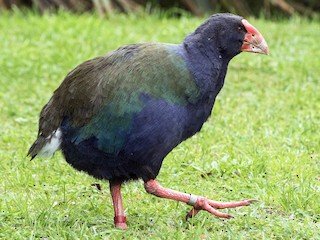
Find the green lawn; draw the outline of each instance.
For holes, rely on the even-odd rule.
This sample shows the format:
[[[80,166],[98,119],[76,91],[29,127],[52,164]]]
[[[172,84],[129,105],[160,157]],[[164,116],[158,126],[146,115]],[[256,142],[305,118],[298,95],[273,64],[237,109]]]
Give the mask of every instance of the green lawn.
[[[142,181],[132,182],[124,186],[123,193],[129,229],[125,232],[113,228],[113,211],[108,184],[94,179],[71,168],[59,152],[51,159],[35,159],[31,163],[25,154],[36,137],[39,112],[67,73],[78,64],[90,58],[103,54],[124,44],[151,41],[180,43],[186,34],[194,30],[203,20],[198,18],[164,19],[153,16],[140,17],[119,15],[104,19],[89,15],[72,15],[65,13],[44,16],[1,13],[0,18],[0,124],[0,239],[314,239],[320,239],[320,74],[320,23],[297,18],[288,21],[272,22],[256,19],[249,19],[265,37],[271,52],[270,57],[243,53],[231,61],[224,88],[218,97],[212,116],[199,134],[178,146],[165,160],[158,179],[162,185],[178,190],[206,196],[211,199],[227,201],[249,198],[257,198],[261,201],[248,207],[229,210],[236,218],[229,220],[222,220],[204,211],[186,223],[185,216],[190,207],[184,204],[157,198],[144,192]],[[102,191],[92,187],[92,183],[101,183]]]

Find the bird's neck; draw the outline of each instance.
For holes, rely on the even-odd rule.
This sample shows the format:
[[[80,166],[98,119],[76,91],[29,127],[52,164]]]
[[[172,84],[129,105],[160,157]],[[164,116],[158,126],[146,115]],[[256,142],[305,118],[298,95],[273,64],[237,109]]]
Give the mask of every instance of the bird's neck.
[[[218,46],[216,46],[214,41],[209,42],[203,42],[203,39],[197,39],[199,36],[192,34],[188,35],[184,41],[183,46],[189,69],[193,75],[194,78],[198,86],[200,87],[202,95],[206,98],[210,96],[214,100],[216,96],[220,91],[223,86],[226,73],[228,65],[230,59],[226,58],[221,54]]]

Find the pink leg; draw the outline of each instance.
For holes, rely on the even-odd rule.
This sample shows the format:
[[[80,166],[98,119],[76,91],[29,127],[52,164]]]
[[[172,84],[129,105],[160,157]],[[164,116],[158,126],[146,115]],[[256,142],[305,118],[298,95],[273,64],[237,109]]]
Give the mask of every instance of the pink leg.
[[[146,182],[145,181],[144,185],[147,192],[154,195],[162,198],[166,198],[183,202],[193,206],[193,209],[188,213],[187,218],[195,216],[200,210],[205,210],[219,217],[224,218],[232,218],[233,216],[229,214],[223,213],[216,210],[216,209],[231,208],[250,205],[252,202],[256,202],[258,200],[254,199],[245,200],[234,202],[219,202],[207,199],[207,198],[184,193],[162,187],[156,180],[150,180]]]
[[[114,209],[114,221],[115,227],[125,230],[127,229],[126,221],[126,217],[125,217],[123,208],[121,192],[121,182],[111,181],[110,182],[110,190],[111,192]]]

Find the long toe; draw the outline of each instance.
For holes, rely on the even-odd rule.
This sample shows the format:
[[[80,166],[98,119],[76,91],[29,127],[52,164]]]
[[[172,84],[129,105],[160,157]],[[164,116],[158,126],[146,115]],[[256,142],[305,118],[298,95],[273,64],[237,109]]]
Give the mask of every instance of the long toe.
[[[213,207],[214,208],[218,209],[231,208],[239,207],[243,206],[247,206],[251,204],[252,203],[260,201],[256,199],[246,199],[244,200],[232,202],[221,202],[210,200],[208,200],[209,205]]]
[[[186,220],[188,220],[188,219],[193,217],[198,213],[199,213],[200,210],[205,210],[216,216],[220,218],[225,218],[227,219],[234,218],[234,216],[230,214],[224,213],[221,212],[213,208],[209,205],[208,205],[201,209],[198,209],[192,208],[186,216]]]

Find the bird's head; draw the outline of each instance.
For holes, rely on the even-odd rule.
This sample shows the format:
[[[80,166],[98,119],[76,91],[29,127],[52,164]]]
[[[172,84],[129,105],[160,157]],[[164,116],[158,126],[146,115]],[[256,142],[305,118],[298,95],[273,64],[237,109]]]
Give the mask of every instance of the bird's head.
[[[269,53],[269,49],[266,42],[263,37],[261,33],[246,20],[242,19],[241,21],[246,31],[244,39],[241,47],[241,51],[245,51],[249,52],[265,54],[268,55]]]
[[[246,20],[239,16],[227,13],[213,15],[195,31],[194,35],[195,34],[202,39],[202,42],[205,41],[205,44],[209,46],[211,45],[219,49],[220,52],[227,57],[231,58],[243,51],[255,53],[265,54],[269,54],[269,50],[267,45],[261,33]]]

